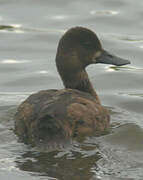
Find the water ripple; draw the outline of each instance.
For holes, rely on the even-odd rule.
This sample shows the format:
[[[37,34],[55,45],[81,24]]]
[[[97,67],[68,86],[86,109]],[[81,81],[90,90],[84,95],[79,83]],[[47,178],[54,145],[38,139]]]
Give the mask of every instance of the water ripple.
[[[0,62],[2,64],[15,64],[28,63],[32,61],[27,60],[20,60],[10,59],[6,59],[1,61]]]
[[[45,32],[55,34],[62,34],[66,31],[63,29],[51,29],[43,28],[39,28],[25,27],[21,27],[21,31],[22,30],[25,32],[43,32],[44,33]]]
[[[20,24],[11,24],[9,25],[0,25],[0,31],[5,32],[12,32],[19,33],[23,33],[25,32],[21,29],[22,25]]]
[[[106,71],[110,72],[115,71],[130,71],[139,72],[143,72],[143,68],[140,68],[132,66],[121,66],[123,67],[119,66],[121,67],[117,66],[107,66],[105,67]]]
[[[103,33],[103,35],[105,35],[107,37],[120,40],[125,41],[127,41],[133,43],[143,42],[143,36],[142,35],[138,35],[130,34],[131,35],[127,34],[108,34],[110,33],[107,34]]]
[[[50,17],[50,19],[57,20],[64,20],[68,18],[68,16],[64,15],[58,15]]]
[[[11,24],[9,25],[0,25],[0,31],[2,32],[6,32],[4,33],[8,32],[12,32],[22,34],[28,32],[45,32],[57,34],[58,32],[58,34],[60,33],[62,34],[66,31],[62,29],[52,29],[40,28],[24,27],[20,24]],[[60,20],[60,15],[59,18]]]
[[[120,13],[118,11],[106,10],[101,10],[99,11],[95,10],[91,10],[89,13],[92,15],[116,15]]]
[[[42,71],[38,71],[38,73],[43,74],[48,74],[49,72],[45,70],[40,70]]]
[[[143,93],[141,92],[139,93],[121,93],[119,94],[127,96],[136,97],[143,98]]]

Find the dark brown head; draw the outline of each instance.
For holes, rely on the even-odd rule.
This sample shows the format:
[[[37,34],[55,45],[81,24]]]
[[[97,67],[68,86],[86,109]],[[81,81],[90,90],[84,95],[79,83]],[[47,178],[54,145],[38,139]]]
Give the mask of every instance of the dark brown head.
[[[74,79],[74,76],[85,70],[85,67],[89,65],[90,64],[101,63],[118,65],[118,66],[127,64],[131,63],[127,60],[126,60],[113,56],[103,49],[99,40],[95,33],[90,30],[86,28],[80,27],[74,27],[76,28],[72,28],[65,33],[60,40],[57,51],[56,60],[56,62],[57,68],[63,81],[67,81],[67,79]]]
[[[59,43],[56,60],[58,70],[60,70],[59,68],[61,67],[67,70],[80,71],[78,70],[83,69],[88,65],[94,63],[95,63],[95,56],[99,56],[102,49],[100,42],[95,33],[91,31],[88,29],[80,27],[76,27],[69,30],[64,34]]]

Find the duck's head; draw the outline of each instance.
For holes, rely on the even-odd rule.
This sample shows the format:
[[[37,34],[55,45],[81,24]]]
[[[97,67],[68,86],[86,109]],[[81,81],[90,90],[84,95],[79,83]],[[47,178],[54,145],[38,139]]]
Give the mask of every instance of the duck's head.
[[[75,73],[83,69],[90,64],[102,63],[107,64],[111,64],[119,66],[128,64],[131,62],[129,61],[112,55],[103,49],[101,44],[98,38],[95,33],[90,30],[86,28],[80,27],[74,27],[76,28],[72,28],[65,33],[60,40],[57,52],[56,61],[57,67],[60,74],[66,73],[67,74],[72,72]]]

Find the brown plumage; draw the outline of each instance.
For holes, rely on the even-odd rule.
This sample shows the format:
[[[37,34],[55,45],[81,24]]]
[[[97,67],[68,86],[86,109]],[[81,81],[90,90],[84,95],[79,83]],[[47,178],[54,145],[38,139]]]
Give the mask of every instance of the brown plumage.
[[[128,64],[129,61],[116,57],[104,51],[96,34],[88,29],[80,27],[76,27],[69,30],[64,34],[59,43],[57,51],[56,60],[56,65],[59,73],[63,82],[65,89],[59,90],[49,90],[41,91],[37,93],[32,95],[23,102],[19,107],[16,114],[15,119],[15,133],[19,136],[20,140],[24,141],[26,143],[30,143],[35,146],[43,143],[52,144],[54,143],[59,144],[67,141],[73,138],[82,138],[86,136],[97,135],[103,134],[108,130],[109,126],[109,114],[107,110],[102,106],[98,97],[88,77],[88,75],[85,69],[89,64],[102,63],[121,65]]]

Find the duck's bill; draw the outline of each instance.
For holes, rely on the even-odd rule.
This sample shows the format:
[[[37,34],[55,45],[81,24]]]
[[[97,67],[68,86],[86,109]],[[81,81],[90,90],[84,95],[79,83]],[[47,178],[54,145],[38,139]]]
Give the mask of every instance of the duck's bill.
[[[102,54],[97,58],[96,59],[96,63],[113,64],[112,65],[120,66],[130,64],[130,61],[125,59],[120,58],[111,54],[106,51],[102,51]]]

